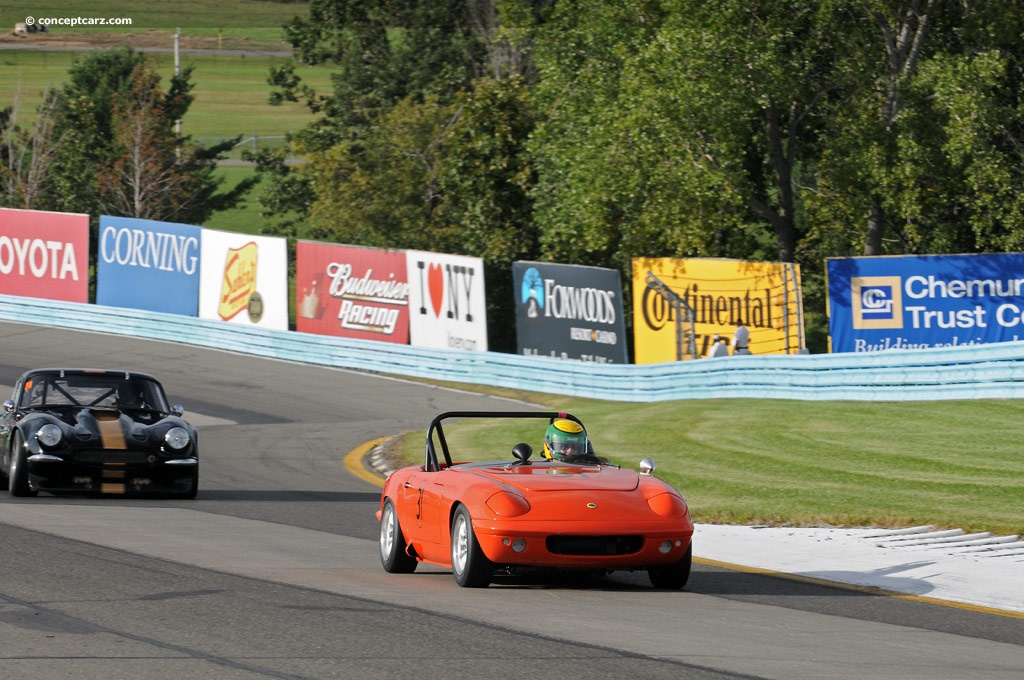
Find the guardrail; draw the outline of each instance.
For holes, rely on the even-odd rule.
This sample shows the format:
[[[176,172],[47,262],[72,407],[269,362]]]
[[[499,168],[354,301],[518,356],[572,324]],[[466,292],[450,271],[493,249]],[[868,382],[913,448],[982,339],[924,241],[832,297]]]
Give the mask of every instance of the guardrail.
[[[14,296],[0,295],[0,316],[2,320],[176,342],[289,361],[386,374],[625,402],[644,402],[729,397],[810,400],[912,401],[1024,397],[1024,342],[919,350],[897,350],[858,354],[740,356],[646,365],[585,363],[490,352],[440,350],[253,327],[172,314]]]

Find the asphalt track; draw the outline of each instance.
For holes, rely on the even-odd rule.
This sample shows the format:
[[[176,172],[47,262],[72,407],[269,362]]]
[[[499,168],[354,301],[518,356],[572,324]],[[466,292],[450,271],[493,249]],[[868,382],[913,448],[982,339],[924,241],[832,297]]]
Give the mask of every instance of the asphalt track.
[[[402,675],[455,678],[928,678],[1019,678],[1024,667],[1024,619],[699,562],[684,593],[653,591],[643,574],[623,574],[600,580],[502,578],[486,590],[459,589],[445,570],[426,568],[405,576],[384,574],[376,557],[376,484],[348,470],[342,458],[360,445],[399,432],[421,429],[437,411],[468,408],[521,409],[522,404],[370,375],[260,359],[182,345],[0,322],[0,384],[10,385],[25,368],[57,365],[146,369],[158,375],[199,428],[203,457],[199,498],[190,502],[50,497],[15,499],[0,493],[0,673],[5,680],[25,678],[392,678]]]

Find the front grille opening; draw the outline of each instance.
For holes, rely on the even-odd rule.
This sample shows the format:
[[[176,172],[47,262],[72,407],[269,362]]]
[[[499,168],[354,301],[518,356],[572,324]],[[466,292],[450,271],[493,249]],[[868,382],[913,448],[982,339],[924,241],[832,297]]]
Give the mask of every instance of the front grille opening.
[[[589,556],[602,556],[627,555],[637,553],[641,550],[643,543],[643,537],[630,535],[620,536],[576,536],[557,535],[547,537],[546,542],[547,549],[551,554]]]

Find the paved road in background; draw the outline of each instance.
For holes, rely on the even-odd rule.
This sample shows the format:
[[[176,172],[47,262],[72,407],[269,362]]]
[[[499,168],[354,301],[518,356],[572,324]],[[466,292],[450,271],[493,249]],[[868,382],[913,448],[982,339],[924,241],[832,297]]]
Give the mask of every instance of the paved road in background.
[[[341,459],[353,448],[375,438],[422,427],[441,410],[472,408],[521,409],[523,404],[369,375],[255,358],[182,345],[0,322],[0,384],[9,385],[27,367],[64,365],[145,369],[156,374],[199,426],[202,457],[200,497],[191,502],[51,497],[16,499],[0,493],[0,666],[5,680],[46,677],[105,678],[392,678],[407,674],[452,678],[852,678],[1018,678],[1024,663],[1024,621],[698,564],[686,592],[652,591],[644,574],[615,575],[609,579],[545,581],[501,578],[488,590],[459,589],[446,571],[427,567],[410,576],[383,573],[376,554],[376,485],[347,472]]]

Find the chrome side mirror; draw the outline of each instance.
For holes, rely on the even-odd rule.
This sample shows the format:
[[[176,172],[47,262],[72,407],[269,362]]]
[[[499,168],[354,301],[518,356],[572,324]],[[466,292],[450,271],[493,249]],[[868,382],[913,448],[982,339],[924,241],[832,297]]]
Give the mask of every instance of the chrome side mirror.
[[[3,402],[3,406],[6,412],[11,412],[15,409],[15,404],[12,399],[8,399]]]
[[[644,457],[640,463],[640,473],[646,475],[651,475],[656,468],[655,461],[650,457]]]
[[[171,407],[172,414],[176,416],[181,417],[185,411],[184,406],[177,404]]]

